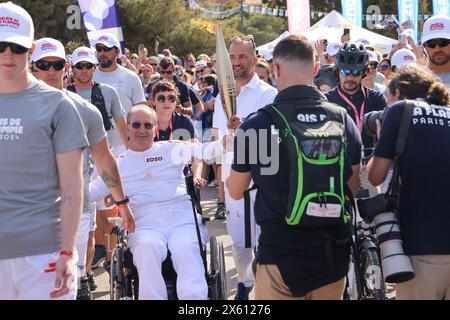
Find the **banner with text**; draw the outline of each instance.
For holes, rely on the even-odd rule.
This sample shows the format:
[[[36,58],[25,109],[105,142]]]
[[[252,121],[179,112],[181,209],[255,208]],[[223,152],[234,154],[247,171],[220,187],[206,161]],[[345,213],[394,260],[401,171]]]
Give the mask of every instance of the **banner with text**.
[[[304,31],[310,28],[310,4],[309,0],[287,0],[288,22],[288,31],[291,33],[299,33]]]
[[[360,27],[362,27],[363,13],[363,7],[362,0],[341,0],[342,10],[342,15],[348,20]]]

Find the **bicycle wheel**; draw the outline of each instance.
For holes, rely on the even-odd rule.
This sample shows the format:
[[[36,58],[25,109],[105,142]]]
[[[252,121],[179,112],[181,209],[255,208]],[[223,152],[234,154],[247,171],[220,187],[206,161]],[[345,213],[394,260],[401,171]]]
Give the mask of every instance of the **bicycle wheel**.
[[[386,300],[385,291],[385,284],[383,276],[379,257],[378,252],[376,248],[370,248],[361,250],[360,257],[360,269],[363,277],[362,296],[361,298],[367,300]]]

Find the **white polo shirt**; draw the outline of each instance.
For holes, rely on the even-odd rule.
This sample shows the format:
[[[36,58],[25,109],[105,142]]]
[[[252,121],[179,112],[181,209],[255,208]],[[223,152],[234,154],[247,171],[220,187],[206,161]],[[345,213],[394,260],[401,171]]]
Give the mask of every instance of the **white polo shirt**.
[[[236,115],[244,121],[247,116],[265,106],[272,103],[278,91],[273,87],[259,78],[256,72],[251,80],[251,81],[241,88],[239,95],[237,97],[237,108]],[[227,119],[223,109],[221,99],[219,94],[215,101],[213,123],[213,128],[217,128],[219,131],[219,137],[222,138],[227,132]],[[224,181],[228,178],[231,168],[231,161],[233,157],[233,152],[226,152],[223,158],[222,169],[222,180]]]

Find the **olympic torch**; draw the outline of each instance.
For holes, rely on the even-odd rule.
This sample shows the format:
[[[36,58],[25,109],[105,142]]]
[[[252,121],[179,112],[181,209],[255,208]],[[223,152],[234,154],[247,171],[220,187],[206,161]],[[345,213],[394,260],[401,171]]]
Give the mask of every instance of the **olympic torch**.
[[[236,85],[235,81],[232,67],[231,63],[224,39],[223,33],[221,27],[218,25],[216,25],[216,70],[218,77],[218,83],[222,105],[228,121],[232,115],[236,115]]]

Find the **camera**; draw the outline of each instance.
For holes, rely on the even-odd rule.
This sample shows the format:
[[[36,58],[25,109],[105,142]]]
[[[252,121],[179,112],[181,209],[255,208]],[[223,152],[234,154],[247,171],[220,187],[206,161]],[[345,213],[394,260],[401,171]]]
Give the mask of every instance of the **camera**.
[[[407,281],[414,278],[415,274],[409,257],[404,254],[401,237],[400,227],[397,216],[393,211],[393,206],[388,198],[385,194],[380,194],[376,196],[368,199],[358,199],[357,202],[360,216],[368,223],[375,227],[377,238],[380,245],[381,253],[383,274],[386,282],[391,283],[399,283]]]
[[[364,131],[370,136],[377,136],[377,129],[376,120],[378,120],[382,122],[386,113],[387,109],[383,109],[385,110],[377,111],[373,111],[365,114],[364,117],[363,121]]]

